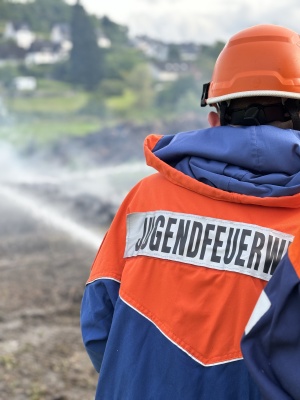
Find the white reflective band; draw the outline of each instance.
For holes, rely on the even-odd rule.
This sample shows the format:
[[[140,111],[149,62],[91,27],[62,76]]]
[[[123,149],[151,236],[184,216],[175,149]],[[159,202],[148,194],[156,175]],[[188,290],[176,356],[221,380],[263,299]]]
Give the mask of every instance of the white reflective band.
[[[273,90],[255,90],[251,91],[248,91],[231,93],[216,97],[212,97],[206,100],[207,104],[209,105],[228,100],[239,98],[252,97],[263,96],[287,98],[300,99],[300,93],[294,92],[277,91]]]
[[[127,231],[125,257],[144,256],[170,260],[219,270],[231,271],[256,277],[268,281],[274,272],[277,265],[287,250],[289,245],[293,241],[293,236],[285,233],[256,225],[205,217],[189,214],[171,212],[162,210],[152,212],[134,213],[127,216]]]
[[[268,297],[265,292],[266,291],[262,291],[262,292],[254,309],[245,329],[245,334],[247,335],[256,324],[261,318],[269,309],[271,307],[271,303]]]

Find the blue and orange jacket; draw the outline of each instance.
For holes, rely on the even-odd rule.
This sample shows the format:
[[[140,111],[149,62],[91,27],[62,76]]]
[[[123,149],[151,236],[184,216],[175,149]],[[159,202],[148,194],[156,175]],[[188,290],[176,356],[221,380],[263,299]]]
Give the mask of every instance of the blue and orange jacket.
[[[300,382],[299,378],[300,364],[300,328],[299,315],[300,293],[300,230],[296,236],[289,248],[287,253],[279,264],[273,276],[261,294],[247,325],[241,345],[246,364],[254,380],[262,392],[264,400],[300,400]]]
[[[152,166],[157,172],[141,180],[129,193],[120,207],[103,241],[93,264],[82,301],[81,322],[83,341],[96,370],[100,372],[95,399],[108,400],[199,400],[252,400],[261,399],[258,386],[251,378],[242,356],[240,343],[246,324],[259,297],[294,238],[300,215],[300,132],[265,126],[241,128],[219,127],[167,136],[151,135],[145,139],[145,154],[148,165]]]

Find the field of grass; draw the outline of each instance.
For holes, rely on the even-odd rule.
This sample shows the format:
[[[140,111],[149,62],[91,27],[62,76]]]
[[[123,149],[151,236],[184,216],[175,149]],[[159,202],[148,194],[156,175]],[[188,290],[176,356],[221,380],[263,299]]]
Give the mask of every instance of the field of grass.
[[[103,125],[104,121],[98,115],[91,115],[83,112],[91,97],[90,93],[80,90],[75,90],[67,85],[49,81],[39,81],[37,90],[32,93],[13,93],[9,92],[5,93],[2,100],[3,106],[0,128],[0,138],[21,145],[29,141],[34,141],[40,144],[55,140],[60,137],[73,135],[80,136],[99,130]]]
[[[54,141],[59,138],[67,136],[81,136],[99,130],[102,125],[98,119],[78,115],[80,116],[71,116],[59,119],[57,118],[29,118],[22,120],[15,120],[8,125],[0,126],[0,138],[5,139],[17,145],[21,145],[31,141],[33,141],[39,144],[43,144]]]
[[[37,88],[34,92],[25,93],[1,89],[0,106],[0,138],[21,146],[29,142],[33,142],[42,145],[55,141],[59,138],[71,136],[83,136],[100,130],[126,120],[139,124],[147,123],[160,118],[173,118],[179,111],[175,109],[168,114],[152,106],[146,107],[140,104],[139,93],[131,89],[127,88],[118,96],[103,97],[101,92],[88,92],[63,83],[43,79],[38,81]]]
[[[15,96],[7,99],[7,106],[12,113],[18,113],[52,114],[62,114],[75,113],[85,106],[89,98],[88,93],[69,91],[50,95],[44,92],[39,93],[35,96]]]
[[[119,96],[112,96],[104,99],[99,95],[74,88],[66,84],[47,80],[40,80],[36,91],[29,93],[2,91],[2,99],[3,107],[0,128],[0,138],[12,142],[16,145],[23,145],[30,141],[40,144],[46,144],[59,138],[67,136],[82,136],[99,130],[105,127],[114,125],[121,121],[128,120],[139,123],[144,122],[154,117],[153,110],[140,110],[137,104],[137,94],[131,90],[126,90]],[[1,119],[1,103],[0,105],[0,121]]]

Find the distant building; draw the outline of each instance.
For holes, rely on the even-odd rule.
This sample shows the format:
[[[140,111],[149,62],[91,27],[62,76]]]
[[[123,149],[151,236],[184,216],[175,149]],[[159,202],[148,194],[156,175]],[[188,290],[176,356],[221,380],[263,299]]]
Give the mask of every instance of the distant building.
[[[167,61],[168,57],[168,45],[165,43],[150,38],[146,36],[137,36],[132,39],[132,41],[133,45],[137,48],[141,50],[147,57],[158,60],[162,62]]]
[[[99,47],[102,48],[110,48],[111,46],[111,42],[108,38],[103,36],[99,36],[97,42]]]
[[[60,44],[49,41],[43,40],[37,40],[32,43],[31,47],[29,48],[25,57],[25,64],[34,64],[38,65],[47,64],[52,64],[66,60],[68,56],[68,52],[63,49]]]
[[[200,53],[201,53],[202,46],[198,44],[192,43],[183,43],[179,45],[179,49],[182,61],[194,61],[198,58]]]
[[[157,81],[162,82],[168,82],[175,81],[180,77],[188,73],[190,69],[190,67],[188,63],[184,62],[165,62],[167,63],[152,62],[151,66],[151,70],[153,78]]]
[[[56,24],[52,27],[50,35],[50,40],[54,43],[58,43],[60,44],[65,41],[70,41],[71,34],[70,33],[70,28],[68,24]]]
[[[37,82],[35,77],[27,76],[17,76],[13,81],[13,85],[16,90],[23,92],[30,92],[34,91],[37,87]]]
[[[70,28],[68,24],[56,24],[52,27],[50,35],[50,41],[55,44],[59,44],[63,50],[64,51],[68,52],[71,50],[72,46]]]
[[[18,46],[25,49],[28,49],[31,45],[35,39],[35,33],[31,31],[27,24],[16,24],[10,21],[5,26],[3,33],[3,38],[6,40],[11,40],[15,41]]]

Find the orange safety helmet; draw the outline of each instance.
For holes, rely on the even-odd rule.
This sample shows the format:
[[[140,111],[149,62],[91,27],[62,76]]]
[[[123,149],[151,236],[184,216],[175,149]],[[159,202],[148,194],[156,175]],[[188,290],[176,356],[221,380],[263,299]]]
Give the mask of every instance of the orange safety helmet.
[[[243,30],[236,34],[230,39],[221,52],[216,62],[213,72],[211,82],[204,85],[203,90],[201,104],[202,106],[211,105],[236,98],[259,96],[270,96],[294,99],[300,99],[300,38],[298,33],[284,27],[268,24],[264,24],[251,27]]]

